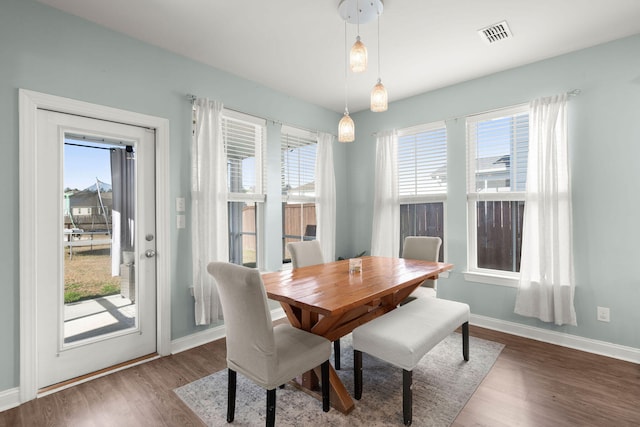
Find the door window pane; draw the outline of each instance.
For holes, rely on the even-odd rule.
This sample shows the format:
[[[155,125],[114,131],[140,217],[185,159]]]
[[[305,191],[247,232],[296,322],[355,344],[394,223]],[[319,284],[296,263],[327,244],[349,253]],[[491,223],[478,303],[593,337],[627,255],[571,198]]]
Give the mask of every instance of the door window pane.
[[[133,230],[135,222],[134,200],[135,188],[135,153],[132,146],[124,146],[115,141],[111,143],[103,138],[97,143],[90,137],[78,135],[67,135],[65,139],[64,152],[63,246],[65,250],[64,259],[64,344],[70,344],[118,331],[135,327],[137,318]]]

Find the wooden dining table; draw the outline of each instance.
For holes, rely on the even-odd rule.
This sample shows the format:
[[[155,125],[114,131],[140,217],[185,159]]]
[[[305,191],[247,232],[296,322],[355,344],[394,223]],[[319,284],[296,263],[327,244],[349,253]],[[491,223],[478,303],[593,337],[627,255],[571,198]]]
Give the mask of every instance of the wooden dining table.
[[[292,326],[308,331],[334,341],[348,334],[357,327],[394,309],[404,300],[426,279],[436,279],[440,273],[450,270],[454,265],[444,263],[386,257],[367,256],[362,258],[362,266],[359,273],[349,273],[349,260],[338,261],[290,270],[266,273],[262,277],[268,298],[279,302]],[[346,414],[353,410],[354,402],[333,367],[330,367],[331,405]],[[319,375],[312,371],[297,380],[300,386],[311,390],[317,387]]]

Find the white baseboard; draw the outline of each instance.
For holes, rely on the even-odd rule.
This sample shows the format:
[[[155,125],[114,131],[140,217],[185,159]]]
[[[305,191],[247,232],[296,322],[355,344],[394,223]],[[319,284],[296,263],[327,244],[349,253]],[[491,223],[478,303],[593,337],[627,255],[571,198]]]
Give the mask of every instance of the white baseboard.
[[[273,310],[272,309],[271,314],[272,320],[278,320],[287,316],[282,308],[278,308]]]
[[[171,343],[171,354],[175,354],[225,337],[225,326],[221,325],[174,340]],[[20,389],[18,387],[0,391],[0,412],[16,407],[20,405]],[[283,308],[278,308],[271,311],[272,320],[276,320],[286,317]],[[57,391],[62,390],[63,388],[54,390]],[[37,396],[41,397],[47,394]],[[71,384],[76,385],[77,383]]]
[[[0,412],[11,409],[20,405],[21,404],[20,399],[20,389],[16,387],[17,388],[8,389],[0,392]]]
[[[473,325],[506,333],[566,347],[627,361],[640,364],[640,349],[572,335],[529,326],[479,315],[471,314],[470,323]],[[171,354],[178,353],[225,337],[225,329],[223,325],[171,341]],[[276,320],[286,317],[283,308],[278,308],[271,311],[272,320]]]
[[[194,333],[171,341],[171,354],[175,354],[225,337],[226,331],[224,325],[220,325],[203,331]]]
[[[171,354],[175,354],[225,337],[226,330],[223,324],[219,326],[215,327],[180,338],[171,341]],[[277,320],[286,316],[282,308],[278,308],[271,311],[271,316],[273,320]]]
[[[473,325],[506,333],[566,347],[627,361],[640,364],[640,349],[615,344],[529,326],[478,315],[472,314],[469,322]],[[224,325],[210,329],[171,341],[171,353],[175,354],[224,337],[225,333]],[[0,412],[16,407],[21,405],[19,387],[0,391]],[[282,308],[271,310],[272,319],[277,320],[286,316]]]
[[[609,357],[635,363],[640,363],[640,349],[577,336],[548,330],[478,315],[471,314],[470,323],[473,325],[506,333],[562,346]]]

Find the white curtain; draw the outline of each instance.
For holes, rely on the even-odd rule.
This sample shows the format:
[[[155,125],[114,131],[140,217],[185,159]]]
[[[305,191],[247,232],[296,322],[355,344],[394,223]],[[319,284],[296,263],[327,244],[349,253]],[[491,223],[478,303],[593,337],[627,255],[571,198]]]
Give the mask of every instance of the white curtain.
[[[377,256],[398,257],[400,244],[399,203],[397,169],[397,132],[394,130],[378,133],[376,147],[375,180],[373,215],[371,254]]]
[[[317,151],[315,167],[316,214],[317,226],[316,237],[319,241],[325,262],[330,262],[335,260],[336,218],[336,196],[334,166],[332,145],[334,136],[326,133],[318,133],[317,140]]]
[[[565,324],[576,325],[576,316],[574,306],[574,285],[572,239],[572,212],[569,167],[567,128],[567,96],[565,94],[536,100],[531,103],[529,153],[524,217],[520,280],[515,307],[515,313],[560,325]]]
[[[219,319],[222,313],[215,283],[211,275],[207,274],[206,265],[212,261],[229,261],[227,206],[227,163],[222,135],[222,102],[199,99],[195,101],[195,125],[191,151],[192,173],[191,179],[192,189],[191,193],[193,282],[195,302],[195,325],[207,325]]]

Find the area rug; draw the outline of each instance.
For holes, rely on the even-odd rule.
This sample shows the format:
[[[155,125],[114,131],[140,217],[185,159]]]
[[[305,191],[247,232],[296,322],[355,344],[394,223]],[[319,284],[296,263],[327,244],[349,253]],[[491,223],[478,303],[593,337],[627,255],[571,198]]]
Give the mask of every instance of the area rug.
[[[490,370],[504,345],[470,336],[470,361],[463,362],[461,335],[454,332],[428,353],[413,371],[413,426],[450,426],[476,389]],[[322,412],[321,402],[290,384],[276,392],[276,426],[376,426],[403,425],[402,410],[402,370],[363,353],[363,393],[361,401],[355,401],[355,409],[347,416],[332,408],[328,413]],[[208,426],[226,426],[227,386],[227,370],[225,369],[173,390]],[[237,380],[237,393],[234,426],[261,426],[265,423],[266,391],[238,373]],[[337,371],[349,392],[353,393],[353,353],[350,335],[341,339],[341,370]]]

